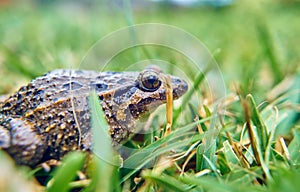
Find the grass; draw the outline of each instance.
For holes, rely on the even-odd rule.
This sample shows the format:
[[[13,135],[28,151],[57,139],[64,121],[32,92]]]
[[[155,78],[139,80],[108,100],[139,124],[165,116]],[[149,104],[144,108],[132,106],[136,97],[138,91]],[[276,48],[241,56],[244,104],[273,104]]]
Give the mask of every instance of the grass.
[[[195,76],[186,77],[195,89],[190,89],[183,99],[181,109],[175,105],[173,129],[168,136],[163,137],[165,123],[163,107],[151,114],[152,123],[148,127],[155,128],[154,132],[143,135],[142,141],[138,136],[124,144],[134,150],[123,160],[111,150],[110,146],[106,145],[95,149],[105,151],[109,157],[118,162],[113,166],[94,157],[87,167],[88,178],[78,181],[76,172],[86,166],[84,154],[78,152],[72,153],[66,157],[62,166],[57,167],[55,171],[46,174],[45,188],[33,180],[40,175],[38,170],[29,171],[21,167],[9,169],[9,175],[19,173],[25,177],[21,179],[33,186],[31,190],[44,189],[51,191],[66,191],[72,189],[107,191],[246,191],[297,191],[299,187],[300,137],[299,110],[300,104],[299,91],[300,78],[299,67],[300,53],[299,40],[300,28],[298,23],[300,4],[296,1],[283,2],[279,1],[266,1],[262,2],[238,1],[233,5],[221,8],[204,7],[200,8],[178,8],[165,5],[146,8],[130,8],[130,1],[125,1],[125,9],[115,4],[110,9],[104,4],[86,4],[79,7],[64,8],[62,3],[46,5],[26,4],[14,4],[0,7],[0,77],[0,94],[9,94],[39,75],[56,68],[78,67],[87,50],[100,38],[115,30],[133,23],[156,22],[174,25],[187,31],[201,40],[213,54],[222,72],[226,88],[226,97],[222,100],[223,108],[215,108],[216,101],[207,94],[209,90],[203,79],[203,74],[195,72]],[[137,50],[126,50],[116,56],[111,62],[127,66],[138,59],[159,58],[171,63],[173,67],[167,68],[166,72],[173,72],[185,62],[187,67],[192,63],[178,53],[162,47],[147,46]],[[93,104],[93,125],[103,124],[100,108]],[[6,162],[7,157],[1,152],[1,166],[10,165],[11,161]],[[3,178],[0,173],[0,187],[8,187],[2,184]],[[184,69],[183,71],[193,73],[193,69]],[[92,100],[97,103],[95,96],[91,96]]]

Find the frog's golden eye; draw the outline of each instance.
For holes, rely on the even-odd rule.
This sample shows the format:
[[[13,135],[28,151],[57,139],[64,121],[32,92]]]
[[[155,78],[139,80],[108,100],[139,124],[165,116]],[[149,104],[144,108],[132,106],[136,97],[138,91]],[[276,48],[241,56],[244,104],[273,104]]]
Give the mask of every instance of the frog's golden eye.
[[[140,81],[140,86],[143,90],[152,92],[157,90],[160,86],[161,85],[161,81],[159,80],[158,73],[154,71],[145,71],[141,74]]]

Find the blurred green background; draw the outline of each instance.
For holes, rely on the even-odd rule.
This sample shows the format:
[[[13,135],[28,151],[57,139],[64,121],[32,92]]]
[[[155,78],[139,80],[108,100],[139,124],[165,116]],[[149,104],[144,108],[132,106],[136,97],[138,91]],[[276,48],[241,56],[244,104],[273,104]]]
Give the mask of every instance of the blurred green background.
[[[245,88],[245,92],[255,91],[258,95],[263,94],[286,77],[295,75],[299,71],[300,45],[300,26],[299,22],[300,14],[300,2],[295,0],[275,0],[253,1],[247,0],[225,1],[195,1],[195,3],[182,5],[174,3],[176,1],[98,1],[94,0],[86,1],[45,1],[39,0],[24,1],[2,0],[0,4],[0,74],[1,78],[0,85],[0,94],[10,93],[33,78],[52,69],[68,67],[72,64],[79,64],[84,55],[95,42],[105,35],[118,29],[134,24],[153,22],[173,25],[181,28],[194,35],[203,42],[215,57],[223,73],[226,85],[230,88],[233,82],[237,82]]]

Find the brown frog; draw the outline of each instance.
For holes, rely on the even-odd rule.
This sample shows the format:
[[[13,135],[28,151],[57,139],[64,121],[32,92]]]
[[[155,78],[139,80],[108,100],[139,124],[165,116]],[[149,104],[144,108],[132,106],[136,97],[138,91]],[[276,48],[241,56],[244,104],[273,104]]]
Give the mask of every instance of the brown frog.
[[[18,164],[27,165],[33,167],[40,163],[44,162],[51,159],[61,159],[67,152],[75,150],[90,151],[91,146],[90,114],[89,112],[88,97],[91,91],[95,90],[98,96],[107,121],[110,128],[109,132],[112,138],[113,145],[117,145],[128,137],[134,131],[136,122],[141,116],[150,110],[166,102],[166,91],[161,79],[162,73],[156,68],[147,68],[141,72],[101,72],[81,70],[56,70],[49,73],[34,80],[27,85],[22,87],[14,94],[0,104],[0,147],[12,156]],[[171,76],[171,83],[173,90],[173,95],[174,99],[178,98],[186,92],[188,87],[186,82],[177,77]]]

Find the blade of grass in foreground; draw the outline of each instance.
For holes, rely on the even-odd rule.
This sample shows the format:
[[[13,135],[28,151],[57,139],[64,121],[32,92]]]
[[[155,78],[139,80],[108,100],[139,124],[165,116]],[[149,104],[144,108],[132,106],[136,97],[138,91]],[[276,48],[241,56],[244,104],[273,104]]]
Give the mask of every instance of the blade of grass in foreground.
[[[117,171],[114,165],[119,164],[119,163],[113,160],[119,160],[114,155],[114,151],[113,151],[111,138],[108,133],[109,127],[104,117],[103,109],[100,106],[100,102],[97,95],[94,90],[89,96],[89,100],[91,115],[91,126],[93,138],[93,144],[94,160],[95,170],[93,170],[93,175],[94,177],[91,185],[95,187],[99,191],[119,191],[119,185],[116,186],[117,174],[113,174]]]
[[[50,192],[55,192],[59,191],[63,192],[65,191],[69,191],[69,183],[74,180],[77,174],[77,171],[81,169],[83,165],[85,158],[85,154],[77,152],[74,152],[69,154],[64,158],[62,166],[60,167],[56,170],[53,178],[48,184],[50,183],[50,187],[49,185],[48,190]],[[50,182],[53,181],[52,183]]]
[[[142,175],[145,179],[157,184],[160,188],[171,191],[177,191],[179,192],[190,191],[192,187],[187,185],[183,183],[171,176],[164,174],[160,174],[158,175],[154,173],[149,170],[145,170]]]
[[[252,95],[248,95],[247,98],[249,100],[251,111],[251,119],[253,123],[256,127],[258,136],[259,136],[258,140],[259,140],[260,147],[264,155],[267,144],[269,138],[268,137],[268,132],[266,127],[263,121],[260,116],[259,112],[258,112],[256,104]]]
[[[290,158],[292,165],[299,165],[300,163],[300,151],[299,153],[300,145],[300,124],[298,127],[293,130],[293,139],[288,147],[289,152],[290,154]]]
[[[203,169],[211,169],[215,171],[216,171],[216,167],[214,165],[216,164],[217,158],[215,154],[216,150],[216,143],[219,132],[219,131],[216,127],[216,116],[212,116],[211,120],[210,121],[209,129],[205,132],[206,137],[202,140],[202,143],[198,146],[197,150],[196,159],[196,165],[197,169],[195,170],[199,171]],[[211,116],[212,113],[208,109],[207,116]]]
[[[264,138],[258,131],[262,132],[261,127],[266,128],[258,122],[262,121],[261,119],[257,119],[255,118],[260,118],[260,116],[257,111],[253,113],[257,113],[255,115],[251,114],[252,110],[252,108],[256,108],[256,106],[251,99],[252,97],[251,95],[247,95],[247,100],[242,99],[242,103],[244,110],[246,121],[246,126],[248,130],[249,136],[249,137],[253,151],[254,156],[256,160],[258,166],[261,167],[264,173],[264,177],[266,180],[271,182],[272,180],[271,174],[264,157],[264,153],[266,149],[265,147],[262,147],[262,143]],[[254,130],[253,124],[257,126],[259,126],[255,129]],[[251,120],[254,121],[252,125]]]
[[[89,105],[91,113],[91,124],[93,139],[92,138],[93,146],[93,152],[97,155],[101,157],[106,160],[111,160],[113,156],[113,149],[111,143],[111,139],[108,133],[109,127],[104,117],[104,114],[101,107],[100,106],[100,102],[95,92],[90,93],[89,101]]]
[[[256,186],[251,186],[247,185],[243,186],[241,185],[237,185],[233,183],[226,183],[226,182],[219,179],[213,177],[205,176],[199,178],[192,176],[186,175],[188,176],[180,177],[179,179],[180,181],[189,185],[193,185],[200,188],[205,189],[208,191],[226,191],[230,192],[237,191],[235,192],[242,191],[266,191],[264,188],[258,185]]]

